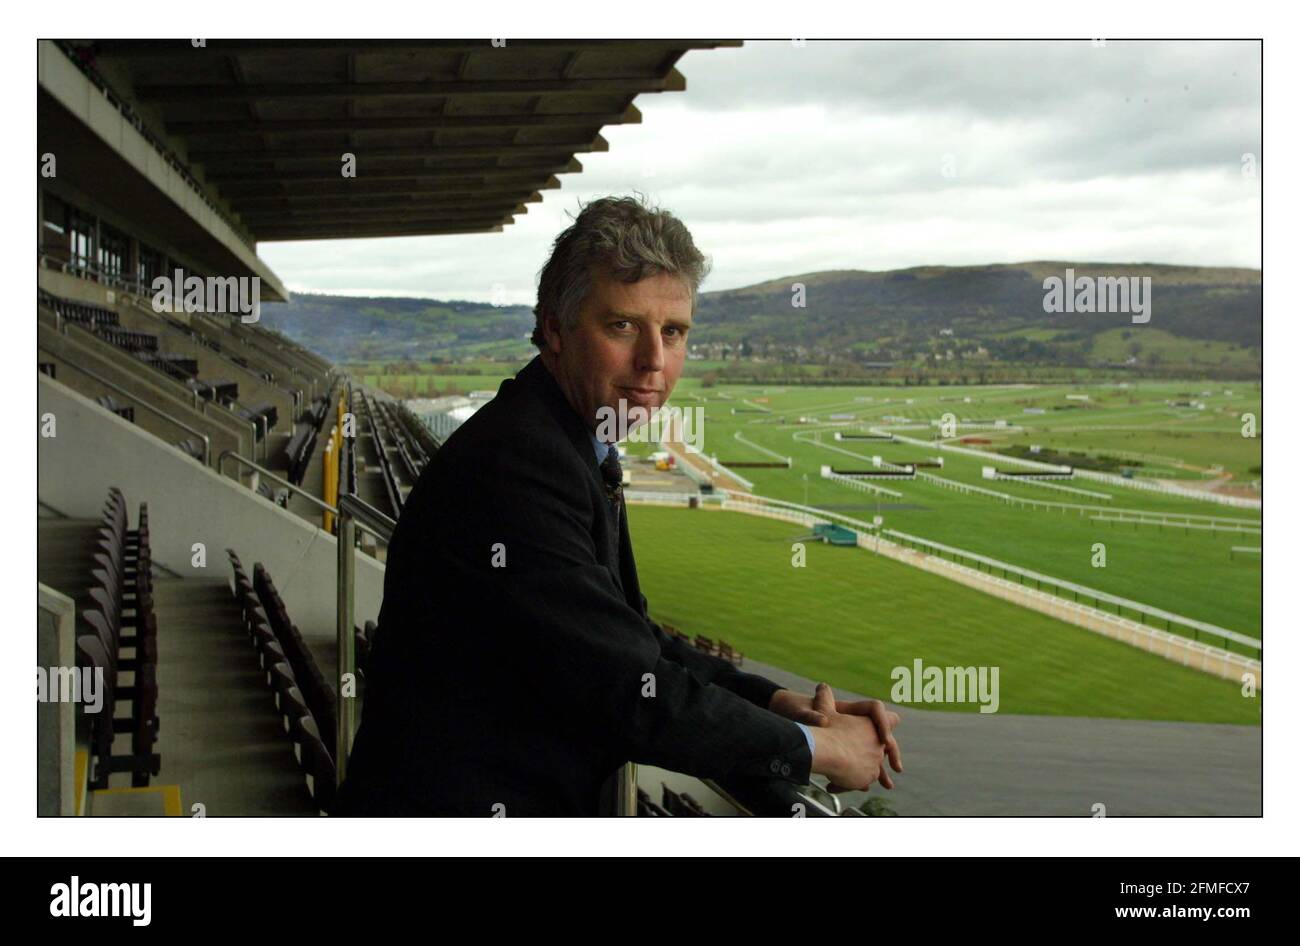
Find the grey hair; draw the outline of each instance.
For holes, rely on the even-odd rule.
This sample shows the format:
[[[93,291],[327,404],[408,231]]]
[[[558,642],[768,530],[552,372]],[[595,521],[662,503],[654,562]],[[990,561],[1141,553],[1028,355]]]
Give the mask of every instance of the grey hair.
[[[599,269],[628,284],[663,273],[679,276],[689,288],[693,314],[699,287],[712,265],[696,247],[687,226],[669,212],[647,206],[640,196],[603,197],[582,205],[574,222],[555,239],[551,255],[540,274],[532,342],[541,350],[546,346],[542,328],[544,313],[553,313],[563,331],[570,331],[577,325],[580,310],[594,283],[593,274]]]

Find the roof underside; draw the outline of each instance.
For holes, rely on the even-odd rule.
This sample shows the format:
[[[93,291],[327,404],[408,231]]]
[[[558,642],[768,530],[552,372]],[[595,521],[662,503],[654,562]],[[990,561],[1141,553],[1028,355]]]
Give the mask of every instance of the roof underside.
[[[740,45],[738,41],[565,40],[449,41],[208,41],[203,49],[184,41],[96,41],[87,52],[94,67],[130,87],[122,89],[201,174],[211,192],[234,213],[258,241],[326,239],[499,231],[560,182],[556,175],[582,171],[575,154],[609,149],[599,132],[604,125],[640,122],[633,100],[640,93],[685,90],[685,79],[674,65],[688,50]],[[355,155],[355,177],[343,176],[344,154]]]

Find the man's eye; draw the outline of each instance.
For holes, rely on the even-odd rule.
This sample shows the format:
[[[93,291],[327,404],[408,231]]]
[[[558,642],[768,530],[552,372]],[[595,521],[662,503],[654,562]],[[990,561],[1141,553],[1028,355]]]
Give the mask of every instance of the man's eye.
[[[612,324],[614,327],[623,326],[630,326],[630,320],[620,320],[610,324]]]

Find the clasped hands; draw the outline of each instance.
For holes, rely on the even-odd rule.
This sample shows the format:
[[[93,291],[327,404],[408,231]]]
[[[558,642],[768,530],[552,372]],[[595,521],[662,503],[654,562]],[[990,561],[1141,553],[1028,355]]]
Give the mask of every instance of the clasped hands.
[[[815,751],[812,763],[812,771],[829,777],[829,791],[869,790],[870,785],[877,780],[888,790],[895,786],[884,764],[886,754],[895,772],[902,773],[901,751],[892,731],[900,722],[899,714],[891,711],[879,700],[871,699],[857,701],[835,700],[830,686],[819,682],[812,698],[787,689],[775,691],[767,709],[784,717],[814,728]]]

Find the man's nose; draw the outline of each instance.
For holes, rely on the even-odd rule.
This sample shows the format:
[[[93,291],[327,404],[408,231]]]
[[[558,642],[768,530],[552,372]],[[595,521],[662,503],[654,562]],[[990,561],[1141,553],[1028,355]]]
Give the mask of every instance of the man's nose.
[[[664,367],[663,342],[661,335],[658,330],[642,333],[637,349],[637,369],[646,372],[655,372],[662,371]]]

